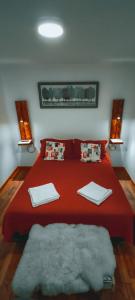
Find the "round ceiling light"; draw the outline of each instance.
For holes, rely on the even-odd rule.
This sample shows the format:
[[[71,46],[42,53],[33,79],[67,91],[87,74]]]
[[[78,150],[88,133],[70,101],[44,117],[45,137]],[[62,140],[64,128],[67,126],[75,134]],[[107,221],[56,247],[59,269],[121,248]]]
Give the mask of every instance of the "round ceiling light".
[[[60,37],[63,33],[63,28],[60,24],[49,22],[45,22],[47,23],[43,23],[38,26],[38,33],[42,36],[48,38],[55,38]]]

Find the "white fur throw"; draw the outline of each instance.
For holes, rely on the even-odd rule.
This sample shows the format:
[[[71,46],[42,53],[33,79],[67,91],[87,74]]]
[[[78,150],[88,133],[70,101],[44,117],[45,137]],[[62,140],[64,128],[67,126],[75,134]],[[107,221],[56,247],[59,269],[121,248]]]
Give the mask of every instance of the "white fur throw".
[[[103,288],[103,279],[105,275],[113,276],[116,264],[112,246],[108,232],[105,228],[89,225],[69,225],[60,223],[62,224],[53,224],[43,227],[39,225],[33,225],[21,259],[17,268],[12,284],[13,291],[17,296],[24,297],[30,297],[34,291],[40,289],[44,295],[57,295],[61,293],[69,294],[86,292],[93,288],[96,292],[97,291]]]

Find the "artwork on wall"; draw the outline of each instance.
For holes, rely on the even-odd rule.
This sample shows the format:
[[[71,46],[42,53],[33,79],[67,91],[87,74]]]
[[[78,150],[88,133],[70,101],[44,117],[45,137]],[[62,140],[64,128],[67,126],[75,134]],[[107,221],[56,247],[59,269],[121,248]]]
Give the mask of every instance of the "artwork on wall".
[[[40,108],[97,108],[98,106],[98,95],[99,83],[94,81],[95,82],[38,82],[39,99],[40,103]]]

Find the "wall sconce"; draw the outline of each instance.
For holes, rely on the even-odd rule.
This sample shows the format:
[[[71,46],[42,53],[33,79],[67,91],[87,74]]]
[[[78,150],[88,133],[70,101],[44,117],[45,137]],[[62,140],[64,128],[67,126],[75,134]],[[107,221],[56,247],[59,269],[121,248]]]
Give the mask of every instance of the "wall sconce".
[[[112,115],[111,121],[110,138],[110,144],[123,144],[123,142],[120,138],[121,132],[122,121],[123,111],[124,103],[124,99],[115,100],[117,99],[113,100]]]
[[[27,102],[26,100],[20,101],[21,100],[16,100],[18,101],[15,101],[16,110],[18,119],[19,130],[20,130],[21,141],[18,142],[18,145],[27,145],[32,143],[32,135],[30,126],[30,122],[29,118]]]

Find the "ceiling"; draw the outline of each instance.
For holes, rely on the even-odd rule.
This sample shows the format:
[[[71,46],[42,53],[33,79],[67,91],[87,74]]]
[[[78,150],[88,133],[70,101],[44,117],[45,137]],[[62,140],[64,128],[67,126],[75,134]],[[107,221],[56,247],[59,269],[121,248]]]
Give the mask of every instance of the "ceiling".
[[[49,0],[0,0],[0,64],[34,63],[63,64],[86,64],[102,62],[118,62],[122,63],[128,62],[132,63],[135,62],[135,0]],[[63,24],[65,31],[64,36],[56,40],[47,40],[38,36],[36,28],[40,21],[55,18]]]

